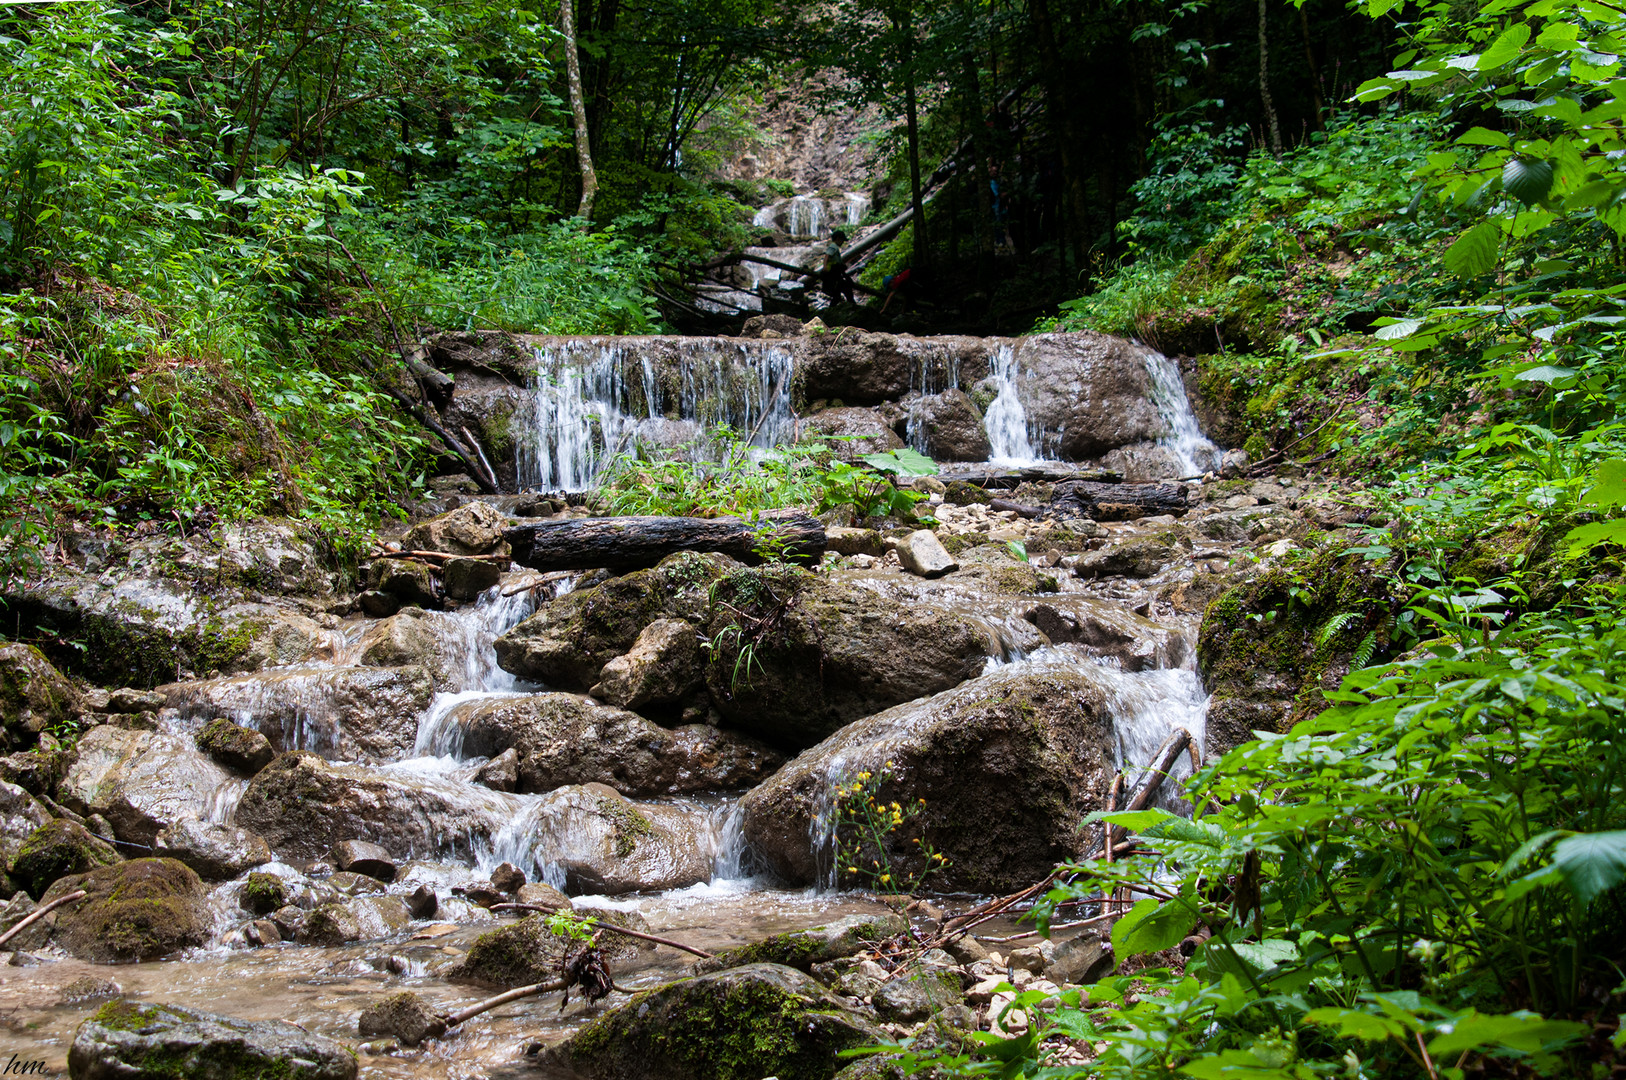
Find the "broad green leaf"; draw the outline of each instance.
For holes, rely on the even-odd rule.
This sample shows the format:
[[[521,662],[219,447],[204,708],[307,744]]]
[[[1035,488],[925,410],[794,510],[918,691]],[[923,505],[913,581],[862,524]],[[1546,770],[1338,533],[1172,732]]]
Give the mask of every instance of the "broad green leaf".
[[[1576,376],[1576,369],[1561,367],[1553,365],[1541,365],[1519,371],[1514,377],[1517,381],[1549,384]]]
[[[934,460],[908,447],[888,452],[867,454],[862,457],[863,461],[879,471],[911,476],[933,475],[939,470]]]
[[[1373,335],[1379,340],[1396,340],[1410,337],[1424,326],[1424,319],[1404,319],[1381,327]]]
[[[1176,945],[1189,934],[1196,921],[1195,915],[1182,904],[1149,898],[1138,902],[1112,927],[1111,942],[1114,955],[1120,958],[1158,952]]]
[[[1619,546],[1626,546],[1626,519],[1614,519],[1580,526],[1569,531],[1565,538],[1569,545],[1568,552],[1573,557],[1601,544],[1611,544]]]
[[[1179,1075],[1199,1080],[1295,1080],[1300,1074],[1294,1070],[1283,1068],[1273,1063],[1268,1064],[1251,1050],[1230,1049],[1199,1057],[1179,1069]]]
[[[1166,811],[1156,808],[1136,811],[1096,812],[1085,817],[1084,823],[1107,822],[1124,828],[1135,833],[1140,833],[1177,817]]]
[[[1535,1014],[1483,1015],[1470,1010],[1466,1014],[1440,1024],[1436,1029],[1439,1033],[1430,1042],[1428,1048],[1431,1056],[1437,1060],[1448,1059],[1465,1051],[1487,1046],[1505,1047],[1530,1053],[1538,1052],[1551,1043],[1570,1040],[1589,1029],[1586,1025],[1569,1021],[1547,1020]]]
[[[1498,36],[1491,46],[1480,55],[1477,69],[1484,71],[1499,67],[1515,59],[1528,41],[1532,31],[1529,25],[1521,22],[1512,24]]]
[[[1473,127],[1455,141],[1461,145],[1476,145],[1506,148],[1510,146],[1511,140],[1506,134],[1494,131],[1481,127]]]
[[[1335,1007],[1325,1007],[1312,1010],[1304,1015],[1304,1019],[1312,1023],[1337,1028],[1338,1037],[1359,1039],[1372,1042],[1381,1041],[1391,1038],[1399,1039],[1405,1037],[1406,1029],[1394,1020],[1362,1011]]]
[[[1585,506],[1613,507],[1626,505],[1626,459],[1610,458],[1598,464],[1593,471],[1593,484],[1583,495],[1581,501]]]
[[[1585,906],[1598,896],[1626,879],[1626,830],[1572,835],[1553,847],[1553,863],[1580,904]]]
[[[1460,278],[1472,278],[1488,272],[1495,266],[1501,238],[1500,228],[1495,222],[1485,221],[1467,231],[1452,244],[1443,257],[1443,263],[1446,269]]]
[[[1507,162],[1503,169],[1503,189],[1528,206],[1544,200],[1552,186],[1554,171],[1550,162],[1530,159],[1514,158]]]

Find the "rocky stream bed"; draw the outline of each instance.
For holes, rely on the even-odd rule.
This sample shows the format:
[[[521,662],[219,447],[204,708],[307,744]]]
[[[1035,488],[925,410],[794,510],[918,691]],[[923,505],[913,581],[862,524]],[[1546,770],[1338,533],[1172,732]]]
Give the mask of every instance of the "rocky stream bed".
[[[513,564],[503,531],[525,520],[587,516],[580,499],[444,494],[373,559],[348,567],[290,522],[251,521],[184,538],[79,531],[63,539],[48,575],[12,589],[5,602],[38,643],[0,646],[0,861],[7,878],[0,932],[54,900],[84,890],[0,945],[0,1013],[10,1053],[77,1076],[257,1076],[264,1060],[291,1062],[285,1076],[831,1077],[838,1049],[911,1033],[936,1041],[997,1024],[1000,982],[1055,992],[1112,970],[1106,922],[1003,941],[1027,929],[1005,916],[926,954],[898,952],[911,933],[926,940],[945,917],[1038,881],[1093,841],[1078,819],[1105,806],[1115,775],[1140,776],[1172,732],[1193,736],[1174,776],[1290,715],[1303,689],[1338,673],[1296,674],[1236,612],[1275,585],[1276,564],[1363,516],[1358,496],[1290,475],[1162,480],[1171,513],[1082,511],[1100,460],[975,479],[917,478],[936,526],[826,516],[827,552],[812,566],[746,565],[718,553],[683,552],[633,571],[540,572]],[[836,785],[886,769],[885,799],[924,803],[906,834],[948,855],[931,897],[902,914],[867,893],[839,890],[831,830]],[[513,1001],[434,1038],[434,1020],[503,990],[555,978],[571,947],[507,902],[582,912],[721,955],[709,960],[635,938],[603,942],[616,991],[596,1003],[552,994]],[[1111,452],[1149,469],[1184,452],[1154,407]],[[961,393],[987,434],[999,388],[981,405]],[[798,395],[823,368],[796,366]],[[909,428],[918,400],[884,424]]]

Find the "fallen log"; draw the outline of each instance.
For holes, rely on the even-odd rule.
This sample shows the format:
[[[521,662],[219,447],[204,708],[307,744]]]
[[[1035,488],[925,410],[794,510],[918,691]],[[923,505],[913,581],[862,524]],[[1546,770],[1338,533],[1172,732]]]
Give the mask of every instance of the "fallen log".
[[[815,562],[827,548],[825,529],[819,521],[800,511],[774,511],[749,519],[724,517],[711,519],[646,516],[558,519],[525,522],[506,529],[503,537],[512,546],[514,562],[529,568],[544,571],[599,568],[630,569],[653,566],[667,556],[684,551],[723,553],[748,564],[760,562],[769,554]]]
[[[1063,516],[1087,517],[1097,521],[1120,521],[1166,514],[1183,515],[1188,507],[1187,491],[1184,486],[1171,483],[1137,484],[1110,484],[1084,480],[1073,480],[1056,484],[1050,509]]]

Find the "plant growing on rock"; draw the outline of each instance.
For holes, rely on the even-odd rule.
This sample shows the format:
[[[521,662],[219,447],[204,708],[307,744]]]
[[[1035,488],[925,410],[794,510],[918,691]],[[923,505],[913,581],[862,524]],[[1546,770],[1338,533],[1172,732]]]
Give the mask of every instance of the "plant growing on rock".
[[[873,891],[894,897],[910,897],[920,892],[929,876],[948,867],[947,858],[917,836],[913,842],[917,851],[908,861],[920,860],[919,870],[906,870],[893,852],[895,834],[927,809],[924,797],[908,804],[885,800],[880,793],[895,776],[895,764],[889,761],[879,771],[863,770],[834,787],[838,881],[850,887],[865,882]]]

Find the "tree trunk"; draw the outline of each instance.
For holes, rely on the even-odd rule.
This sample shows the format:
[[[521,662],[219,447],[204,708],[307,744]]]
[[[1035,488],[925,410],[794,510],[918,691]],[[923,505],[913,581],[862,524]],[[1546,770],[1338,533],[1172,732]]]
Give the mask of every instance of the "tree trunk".
[[[1170,483],[1140,484],[1112,484],[1080,480],[1057,483],[1050,508],[1057,511],[1067,507],[1077,515],[1099,521],[1118,521],[1165,514],[1182,515],[1188,508],[1186,487]]]
[[[1048,0],[1031,0],[1029,9],[1036,40],[1041,77],[1045,87],[1046,104],[1061,166],[1061,221],[1065,242],[1059,245],[1063,252],[1071,247],[1075,266],[1083,266],[1086,248],[1089,209],[1085,183],[1085,166],[1089,144],[1082,131],[1082,114],[1074,105],[1071,87],[1078,76],[1066,68],[1061,52],[1059,35]],[[1065,273],[1065,254],[1062,260]]]
[[[1277,115],[1269,86],[1268,69],[1267,9],[1266,0],[1258,0],[1259,81],[1264,112],[1268,127],[1274,156],[1280,158],[1282,151],[1282,144]]]
[[[904,39],[904,58],[903,69],[911,191],[911,207],[913,211],[913,251],[914,267],[921,268],[926,265],[928,258],[926,223],[922,193],[917,102],[913,67],[915,46],[912,17],[912,5],[905,4],[901,28]]]
[[[598,185],[596,173],[593,165],[576,38],[572,0],[560,0],[560,16],[564,38],[569,96],[574,123],[575,140],[581,175],[581,195],[577,216],[585,222],[590,222]]]
[[[826,550],[826,535],[822,523],[800,511],[763,512],[757,522],[735,518],[708,519],[647,516],[604,518],[569,518],[521,523],[505,530],[504,537],[512,547],[514,562],[541,571],[601,568],[629,569],[653,566],[669,555],[682,551],[719,552],[748,563],[761,562],[766,552],[814,561]]]

